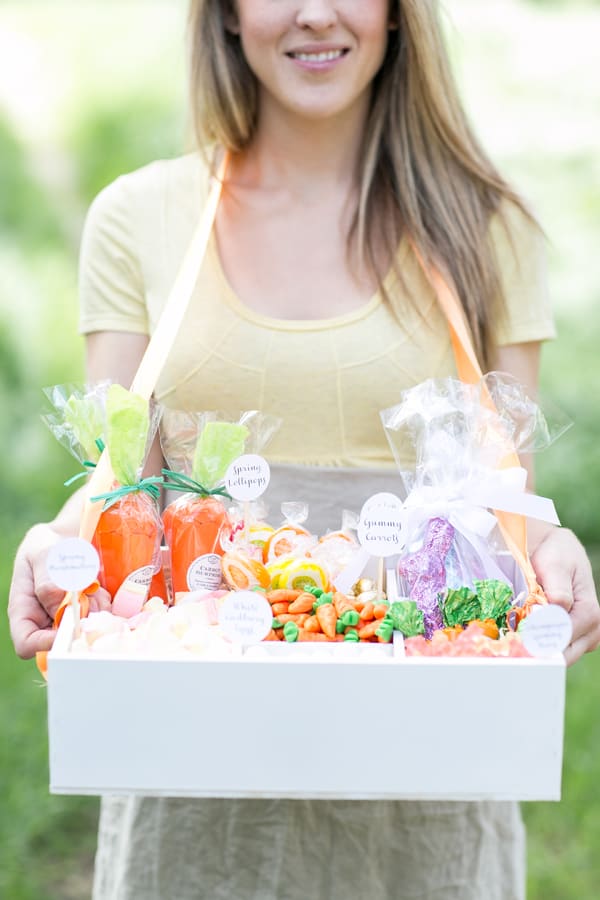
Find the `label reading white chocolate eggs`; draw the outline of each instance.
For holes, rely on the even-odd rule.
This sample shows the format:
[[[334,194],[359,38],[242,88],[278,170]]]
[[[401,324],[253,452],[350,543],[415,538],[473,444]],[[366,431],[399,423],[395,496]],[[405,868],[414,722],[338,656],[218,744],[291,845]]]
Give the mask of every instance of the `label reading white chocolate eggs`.
[[[94,546],[89,542],[77,537],[63,539],[50,548],[47,558],[47,570],[50,580],[59,587],[66,591],[81,591],[96,580],[100,566],[99,556]]]
[[[396,495],[386,492],[381,492],[370,497],[362,507],[357,533],[360,544],[371,556],[386,557],[399,553],[404,548],[404,508],[402,502]]]
[[[191,591],[204,590],[215,590],[219,588],[222,580],[221,557],[216,554],[212,553],[203,555],[195,559],[189,566],[186,577],[188,588]]]
[[[264,493],[270,481],[270,467],[264,458],[256,454],[245,454],[235,459],[228,468],[225,477],[225,485],[226,489],[233,499],[240,501],[251,501],[256,499]]]
[[[262,593],[249,591],[234,591],[223,602],[219,610],[219,624],[225,637],[235,644],[248,645],[258,643],[264,639],[271,629],[273,620],[273,615],[271,606]]]

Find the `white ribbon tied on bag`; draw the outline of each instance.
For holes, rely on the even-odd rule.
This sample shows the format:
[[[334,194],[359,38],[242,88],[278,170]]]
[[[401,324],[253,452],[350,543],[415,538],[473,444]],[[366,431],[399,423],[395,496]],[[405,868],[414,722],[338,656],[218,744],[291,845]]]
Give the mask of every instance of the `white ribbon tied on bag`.
[[[510,467],[505,469],[483,471],[476,476],[451,483],[436,485],[421,485],[412,489],[404,503],[408,516],[409,533],[413,533],[415,519],[421,521],[439,516],[447,519],[463,532],[472,532],[484,538],[488,536],[497,521],[490,509],[519,514],[560,526],[553,500],[526,492],[527,471],[522,467]]]
[[[556,525],[560,524],[553,500],[526,492],[527,471],[522,467],[510,467],[505,469],[483,469],[476,476],[437,485],[420,485],[413,488],[404,502],[406,517],[406,531],[409,536],[418,533],[423,523],[437,517],[444,518],[471,543],[485,564],[489,577],[505,579],[505,575],[494,562],[485,542],[498,520],[489,509],[518,514],[541,520]],[[336,587],[345,592],[360,578],[370,558],[362,547],[335,580]]]

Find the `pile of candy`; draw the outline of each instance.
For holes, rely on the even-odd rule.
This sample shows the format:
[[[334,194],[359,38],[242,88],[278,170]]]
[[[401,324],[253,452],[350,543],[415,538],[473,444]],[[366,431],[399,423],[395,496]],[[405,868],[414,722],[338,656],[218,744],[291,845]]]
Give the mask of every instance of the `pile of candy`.
[[[353,641],[390,642],[393,633],[383,628],[383,621],[388,612],[389,604],[385,598],[378,598],[372,582],[363,579],[357,586],[358,593],[353,596],[347,596],[336,590],[326,591],[319,587],[307,587],[303,590],[276,589],[267,591],[266,598],[271,603],[273,614],[273,626],[266,640],[303,641]]]

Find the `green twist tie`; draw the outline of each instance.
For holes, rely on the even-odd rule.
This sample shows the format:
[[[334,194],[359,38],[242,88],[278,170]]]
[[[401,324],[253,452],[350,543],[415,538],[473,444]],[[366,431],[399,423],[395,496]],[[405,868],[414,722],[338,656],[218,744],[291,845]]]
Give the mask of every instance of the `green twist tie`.
[[[91,470],[96,467],[96,463],[88,460],[83,460],[82,465],[86,468],[82,471],[76,474],[64,482],[64,486],[67,487],[71,485],[77,481],[83,478],[87,477]]]
[[[144,492],[151,496],[157,502],[160,496],[160,490],[159,485],[163,484],[163,479],[159,476],[151,476],[131,485],[122,485],[106,493],[90,498],[91,502],[96,502],[100,500],[106,500],[102,510],[106,510],[116,503],[123,497],[129,494],[140,492]]]
[[[231,496],[226,490],[224,486],[211,489],[205,487],[199,482],[181,473],[176,473],[171,470],[162,468],[162,473],[167,479],[162,482],[164,487],[173,490],[191,493],[196,493],[203,497],[217,495],[230,500]]]
[[[96,463],[89,460],[83,460],[82,465],[87,468],[73,476],[63,483],[66,488],[78,480],[87,476],[91,470],[96,468]],[[95,441],[96,446],[101,454],[102,454],[105,448],[104,441],[100,438],[96,438]]]

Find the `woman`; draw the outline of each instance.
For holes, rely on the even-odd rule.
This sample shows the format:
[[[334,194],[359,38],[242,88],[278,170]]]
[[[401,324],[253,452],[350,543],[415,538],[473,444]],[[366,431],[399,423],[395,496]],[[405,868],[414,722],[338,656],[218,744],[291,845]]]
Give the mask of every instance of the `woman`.
[[[87,335],[87,377],[131,381],[177,271],[208,188],[208,163],[229,149],[230,160],[211,242],[190,307],[155,394],[166,405],[186,408],[260,408],[283,417],[284,425],[269,449],[279,483],[268,498],[310,496],[312,528],[332,527],[341,505],[357,508],[367,495],[389,483],[392,463],[377,411],[398,401],[399,391],[430,376],[454,373],[447,326],[416,254],[455,284],[484,366],[509,371],[535,393],[541,341],[554,333],[540,281],[538,233],[521,201],[499,176],[469,129],[452,83],[433,0],[194,0],[191,10],[193,108],[201,154],[154,164],[118,180],[96,199],[86,223],[81,260],[82,331]],[[373,897],[516,898],[524,896],[522,824],[514,804],[186,800],[115,798],[103,801],[94,897],[99,898],[352,898]],[[566,655],[569,664],[600,642],[600,619],[589,563],[572,533],[539,525],[531,533],[532,562],[549,597],[569,610],[575,634]],[[54,522],[32,528],[18,552],[10,601],[11,627],[17,651],[24,657],[51,644],[50,619],[59,600],[43,576],[45,550],[60,535],[77,531],[78,500],[73,499]]]

